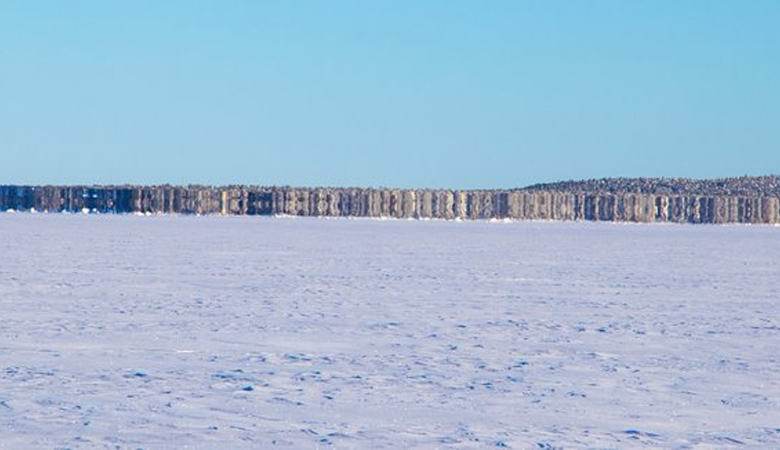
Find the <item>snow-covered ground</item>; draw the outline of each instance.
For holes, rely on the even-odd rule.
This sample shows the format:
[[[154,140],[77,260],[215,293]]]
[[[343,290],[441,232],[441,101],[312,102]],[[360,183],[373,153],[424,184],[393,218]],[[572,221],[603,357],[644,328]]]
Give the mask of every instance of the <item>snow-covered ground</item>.
[[[341,220],[240,217],[161,217],[0,214],[0,448],[301,448],[480,448],[484,447],[537,448],[719,448],[742,444],[755,448],[780,448],[780,229],[773,227]]]

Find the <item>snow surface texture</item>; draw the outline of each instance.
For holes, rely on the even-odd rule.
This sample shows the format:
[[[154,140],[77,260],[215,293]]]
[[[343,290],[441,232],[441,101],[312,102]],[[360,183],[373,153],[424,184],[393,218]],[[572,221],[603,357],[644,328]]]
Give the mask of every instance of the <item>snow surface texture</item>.
[[[484,448],[644,448],[780,447],[780,289],[780,228],[739,226],[622,225],[598,223],[513,223],[299,219],[244,217],[157,217],[0,214],[0,448],[325,448]]]

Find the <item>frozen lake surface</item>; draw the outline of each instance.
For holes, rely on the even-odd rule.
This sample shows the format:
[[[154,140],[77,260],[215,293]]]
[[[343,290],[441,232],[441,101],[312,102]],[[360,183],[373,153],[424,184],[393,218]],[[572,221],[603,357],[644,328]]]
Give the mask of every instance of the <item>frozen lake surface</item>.
[[[157,217],[0,214],[0,448],[325,448],[659,448],[780,448],[780,227],[390,221],[230,217]]]

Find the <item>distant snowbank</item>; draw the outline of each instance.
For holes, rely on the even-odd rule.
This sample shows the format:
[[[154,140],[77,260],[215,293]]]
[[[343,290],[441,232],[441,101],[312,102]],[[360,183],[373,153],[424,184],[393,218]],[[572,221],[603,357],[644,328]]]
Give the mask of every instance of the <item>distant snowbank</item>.
[[[277,220],[317,220],[340,221],[411,222],[453,223],[484,223],[494,225],[505,225],[531,223],[548,224],[573,223],[592,224],[607,224],[615,226],[692,226],[696,227],[707,226],[750,226],[780,228],[780,223],[775,224],[759,223],[739,223],[735,222],[721,223],[658,222],[607,221],[542,219],[491,218],[466,219],[462,218],[403,217],[383,216],[374,217],[358,216],[305,216],[286,214],[260,215],[242,215],[217,213],[209,214],[194,214],[140,211],[128,213],[120,212],[102,212],[95,209],[84,208],[79,211],[38,211],[34,208],[27,210],[18,210],[11,208],[4,210],[0,210],[0,214],[45,215],[51,215],[108,216],[159,217],[209,217],[230,220],[241,218],[272,219]]]

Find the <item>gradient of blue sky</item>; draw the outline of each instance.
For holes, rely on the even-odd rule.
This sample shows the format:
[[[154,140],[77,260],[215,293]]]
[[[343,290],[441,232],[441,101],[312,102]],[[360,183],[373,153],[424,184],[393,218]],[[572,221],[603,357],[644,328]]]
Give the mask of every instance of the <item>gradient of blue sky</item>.
[[[522,1],[518,0],[336,1],[83,1],[5,0],[0,3],[0,183],[243,183],[313,185],[507,187],[557,179],[611,176],[680,176],[707,177],[780,172],[780,1]]]

